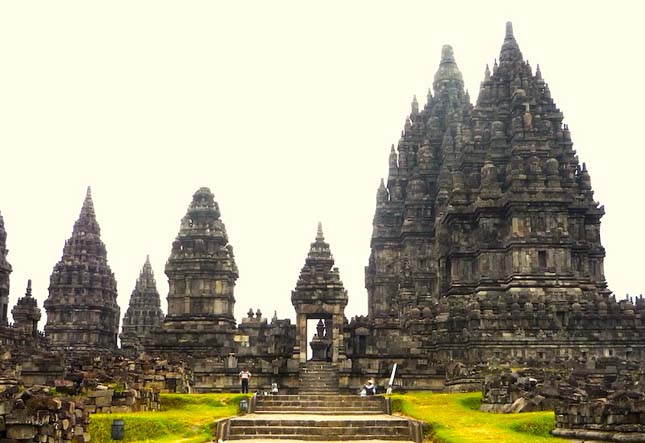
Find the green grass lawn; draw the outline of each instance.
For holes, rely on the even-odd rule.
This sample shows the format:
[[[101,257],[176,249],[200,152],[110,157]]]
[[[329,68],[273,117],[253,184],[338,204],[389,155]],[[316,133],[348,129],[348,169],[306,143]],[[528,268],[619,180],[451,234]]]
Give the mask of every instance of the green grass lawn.
[[[237,394],[161,394],[161,411],[118,414],[95,414],[91,415],[90,429],[91,441],[96,443],[111,442],[111,427],[113,419],[123,419],[125,423],[125,437],[124,442],[168,443],[172,442],[197,443],[211,441],[213,437],[212,425],[215,420],[224,417],[237,415],[239,401],[249,396]]]
[[[432,441],[439,443],[484,443],[488,442],[503,443],[564,443],[568,441],[552,437],[548,432],[554,428],[555,414],[551,411],[516,414],[499,414],[485,413],[478,410],[481,397],[481,393],[436,394],[432,393],[414,393],[403,395],[392,395],[393,409],[406,415],[430,423],[432,430]]]
[[[483,413],[478,410],[482,393],[450,394],[413,393],[392,396],[394,410],[431,424],[433,442],[442,443],[563,443],[567,441],[553,437],[548,433],[554,426],[554,412],[542,412],[515,414],[499,414]],[[239,402],[245,396],[237,394],[161,394],[162,411],[156,412],[147,412],[120,414],[95,414],[91,416],[90,433],[93,443],[110,443],[112,419],[121,419],[125,421],[125,442],[174,443],[199,443],[211,441],[213,437],[212,423],[219,418],[237,415]]]

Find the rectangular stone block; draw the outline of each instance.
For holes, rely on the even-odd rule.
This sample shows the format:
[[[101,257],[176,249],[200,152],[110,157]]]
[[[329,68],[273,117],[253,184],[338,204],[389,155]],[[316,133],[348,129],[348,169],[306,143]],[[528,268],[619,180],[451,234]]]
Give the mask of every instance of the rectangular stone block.
[[[37,429],[34,425],[18,424],[13,424],[8,426],[7,427],[7,437],[11,439],[24,440],[30,440],[34,438],[37,433]]]

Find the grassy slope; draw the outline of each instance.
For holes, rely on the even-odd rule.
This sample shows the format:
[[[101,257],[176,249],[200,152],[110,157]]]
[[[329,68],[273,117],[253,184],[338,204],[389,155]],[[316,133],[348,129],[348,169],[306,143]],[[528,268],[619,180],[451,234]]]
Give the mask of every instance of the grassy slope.
[[[244,396],[237,394],[202,394],[198,395],[176,394],[161,394],[161,400],[162,410],[158,412],[148,412],[117,414],[95,414],[91,415],[90,432],[92,442],[96,443],[111,442],[110,436],[112,420],[117,419],[125,419],[125,442],[171,443],[169,442],[200,443],[212,440],[212,431],[211,426],[214,421],[220,418],[237,414],[239,402]]]
[[[414,418],[430,423],[433,431],[433,441],[443,443],[485,443],[489,442],[502,443],[563,443],[567,441],[550,436],[549,432],[554,426],[554,412],[542,412],[515,414],[497,414],[485,413],[478,410],[481,393],[450,394],[415,393],[404,395],[396,395],[392,396],[394,409]]]

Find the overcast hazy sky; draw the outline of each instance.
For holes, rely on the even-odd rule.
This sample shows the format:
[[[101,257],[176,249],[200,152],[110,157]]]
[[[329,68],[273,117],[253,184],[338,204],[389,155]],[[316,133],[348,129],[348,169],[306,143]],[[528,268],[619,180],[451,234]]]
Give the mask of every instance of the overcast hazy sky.
[[[521,50],[534,67],[539,63],[556,102],[563,111],[581,160],[587,162],[596,196],[608,211],[602,223],[602,240],[607,250],[606,273],[611,289],[621,296],[645,291],[643,216],[644,28],[638,2],[597,2],[610,7],[601,10],[588,2],[423,2],[189,1],[4,1],[0,6],[0,206],[8,233],[9,262],[13,265],[10,305],[23,294],[27,278],[32,278],[39,307],[46,298],[50,273],[79,213],[87,184],[92,186],[95,206],[111,267],[117,278],[122,315],[146,254],[150,254],[165,311],[167,290],[164,265],[194,190],[207,185],[216,195],[240,271],[235,293],[238,322],[250,306],[271,315],[276,308],[280,317],[294,317],[290,296],[320,219],[349,294],[348,316],[367,313],[364,281],[377,185],[386,172],[389,145],[397,142],[413,93],[423,102],[439,62],[441,46],[450,42],[474,101],[486,66],[499,56],[506,20],[512,20]]]

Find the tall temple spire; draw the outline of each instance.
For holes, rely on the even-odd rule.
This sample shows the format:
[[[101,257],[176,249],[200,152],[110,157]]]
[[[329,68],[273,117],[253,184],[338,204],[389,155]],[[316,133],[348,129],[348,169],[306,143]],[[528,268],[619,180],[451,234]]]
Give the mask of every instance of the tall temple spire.
[[[100,230],[95,214],[90,188],[88,188],[78,220],[75,222],[71,236],[65,244],[61,259],[55,266],[50,280],[49,295],[45,303],[47,314],[47,322],[45,330],[54,348],[79,350],[96,349],[116,349],[120,312],[117,300],[116,281],[107,261],[107,251],[100,237]]]
[[[8,251],[6,247],[6,242],[7,234],[5,230],[4,220],[0,212],[0,325],[8,323],[8,310],[10,281],[10,275],[12,271],[12,267],[7,260]]]
[[[185,215],[181,220],[179,232],[172,245],[172,250],[165,267],[165,272],[169,281],[168,311],[163,324],[163,333],[158,335],[157,345],[159,350],[167,350],[182,343],[184,352],[207,353],[233,352],[236,321],[234,317],[234,307],[235,303],[234,290],[238,275],[238,270],[233,252],[233,246],[229,244],[225,226],[220,217],[220,210],[213,193],[205,186],[195,192]]]
[[[154,332],[160,328],[164,317],[161,307],[160,295],[157,290],[156,283],[148,254],[146,260],[141,270],[130,298],[129,306],[123,319],[122,331],[120,335],[122,349],[130,351],[137,351],[142,349],[142,343],[146,341]]]

